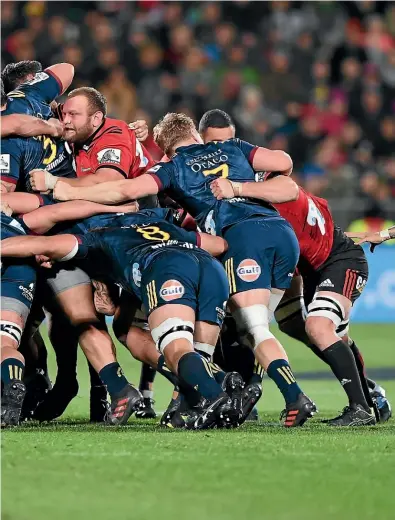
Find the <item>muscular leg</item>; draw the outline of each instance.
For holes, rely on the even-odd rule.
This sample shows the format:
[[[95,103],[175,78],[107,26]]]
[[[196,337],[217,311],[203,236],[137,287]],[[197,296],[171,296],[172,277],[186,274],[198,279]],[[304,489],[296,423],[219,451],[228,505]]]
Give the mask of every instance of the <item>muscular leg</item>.
[[[371,411],[364,395],[361,381],[353,354],[350,349],[336,332],[337,328],[341,322],[347,320],[351,309],[351,301],[344,296],[330,291],[319,291],[315,296],[314,300],[309,306],[309,313],[306,320],[306,331],[311,341],[320,349],[335,375],[343,387],[348,397],[350,405],[360,405],[367,411]]]
[[[166,305],[153,311],[149,317],[149,323],[152,335],[159,348],[163,353],[166,364],[173,373],[177,374],[181,382],[196,389],[207,399],[212,400],[220,396],[223,392],[221,386],[215,381],[207,361],[194,351],[193,342],[193,337],[195,322],[195,314],[192,308],[182,305]],[[179,321],[179,330],[168,333],[173,327],[176,328],[176,324],[172,326],[171,319]],[[219,327],[217,327],[217,338],[219,333]]]
[[[230,300],[229,307],[236,321],[240,333],[244,342],[253,348],[255,356],[260,365],[276,383],[282,393],[287,404],[295,402],[302,391],[296,382],[288,362],[288,358],[284,349],[280,343],[269,331],[269,304],[271,293],[269,289],[256,289],[251,291],[247,291],[233,295]]]

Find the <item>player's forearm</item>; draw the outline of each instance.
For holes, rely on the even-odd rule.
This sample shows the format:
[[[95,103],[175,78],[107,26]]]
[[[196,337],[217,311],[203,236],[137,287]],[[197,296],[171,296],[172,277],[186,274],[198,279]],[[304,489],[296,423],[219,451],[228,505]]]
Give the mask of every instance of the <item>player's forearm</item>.
[[[61,180],[71,186],[76,188],[80,188],[86,187],[95,186],[98,184],[103,183],[103,180],[102,180],[95,175],[93,174],[84,177],[78,178],[62,178]]]
[[[26,225],[33,231],[38,234],[42,234],[47,232],[58,223],[68,221],[83,219],[102,213],[113,213],[122,212],[125,208],[117,206],[109,206],[87,201],[70,201],[68,202],[43,207],[24,215],[23,219]]]
[[[57,135],[57,130],[51,123],[33,116],[22,114],[12,114],[2,117],[1,132],[1,137],[5,137],[13,134],[24,137],[30,137],[42,135]]]
[[[23,214],[31,212],[39,208],[40,206],[40,197],[37,195],[29,193],[14,192],[12,193],[8,193],[2,194],[2,200],[8,204],[12,209],[13,213],[18,214]]]
[[[253,158],[253,168],[258,171],[280,172],[285,175],[289,175],[292,173],[293,163],[291,158],[288,154],[283,151],[279,150],[271,150],[261,147],[259,147],[256,151]]]
[[[25,236],[21,237],[13,237],[5,239],[1,241],[1,254],[5,257],[10,257],[25,258],[38,255],[43,255],[55,260],[59,260],[63,258],[71,252],[76,243],[76,238],[72,235],[65,234],[56,236],[40,237]]]
[[[299,191],[298,185],[290,178],[285,176],[279,176],[264,182],[255,183],[255,182],[240,183],[240,190],[238,194],[236,188],[234,193],[244,197],[260,199],[273,204],[297,200]]]

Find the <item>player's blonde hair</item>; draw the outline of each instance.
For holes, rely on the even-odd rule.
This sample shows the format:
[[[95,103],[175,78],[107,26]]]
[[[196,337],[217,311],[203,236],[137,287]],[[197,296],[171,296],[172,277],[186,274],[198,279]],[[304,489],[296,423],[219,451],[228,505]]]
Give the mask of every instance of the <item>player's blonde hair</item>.
[[[192,136],[196,129],[194,122],[190,117],[182,113],[167,113],[153,129],[154,139],[156,143],[164,152],[167,156],[171,157],[174,153],[174,149],[177,143]]]

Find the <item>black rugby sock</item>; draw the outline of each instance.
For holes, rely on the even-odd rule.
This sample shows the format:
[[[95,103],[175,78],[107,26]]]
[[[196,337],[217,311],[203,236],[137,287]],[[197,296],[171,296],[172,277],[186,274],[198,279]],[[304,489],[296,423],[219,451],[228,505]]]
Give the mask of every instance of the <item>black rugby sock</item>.
[[[99,376],[102,381],[107,387],[107,389],[111,397],[118,394],[129,384],[118,362],[114,362],[108,364],[99,371]]]
[[[139,388],[144,398],[153,398],[153,391],[152,387],[156,374],[156,370],[147,364],[143,363],[141,369]]]
[[[344,389],[349,399],[349,404],[359,404],[367,410],[370,409],[364,394],[360,377],[352,351],[341,339],[323,351],[323,353],[334,374]]]

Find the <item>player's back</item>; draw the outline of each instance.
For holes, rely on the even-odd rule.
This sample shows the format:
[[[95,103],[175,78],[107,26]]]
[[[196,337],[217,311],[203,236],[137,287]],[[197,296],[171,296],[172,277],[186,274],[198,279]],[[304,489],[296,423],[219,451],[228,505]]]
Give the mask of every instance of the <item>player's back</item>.
[[[46,119],[52,116],[52,112],[50,104],[61,92],[62,89],[57,79],[50,72],[38,72],[32,80],[21,84],[14,91],[7,93],[7,105],[5,109],[1,114],[4,115],[19,113],[27,114],[41,118]]]
[[[298,200],[275,205],[280,214],[291,224],[299,241],[301,260],[308,263],[314,269],[319,267],[328,257],[332,248],[333,242],[334,222],[326,200],[313,195],[299,187]]]
[[[239,182],[255,180],[255,173],[248,159],[250,152],[245,143],[236,138],[223,142],[215,142],[178,147],[175,155],[169,163],[162,163],[150,170],[156,176],[165,191],[169,188],[169,195],[179,202],[198,222],[201,227],[207,232],[220,234],[227,227],[255,215],[267,216],[278,216],[277,211],[269,204],[259,201],[242,197],[219,201],[213,195],[210,188],[210,184],[216,176]],[[162,176],[170,179],[163,183]]]
[[[81,250],[85,250],[90,266],[100,274],[109,276],[115,282],[121,285],[124,289],[129,290],[133,289],[137,295],[139,290],[138,279],[140,271],[165,247],[194,249],[199,241],[197,233],[187,231],[173,224],[171,210],[165,209],[144,210],[134,214],[123,214],[112,220],[110,227],[91,231],[83,236]]]
[[[63,141],[54,139],[48,136],[39,136],[30,138],[12,137],[2,139],[1,161],[0,170],[1,179],[16,185],[16,191],[33,192],[30,181],[29,172],[34,169],[44,169],[59,177],[75,177],[74,173],[71,156],[66,149]]]

